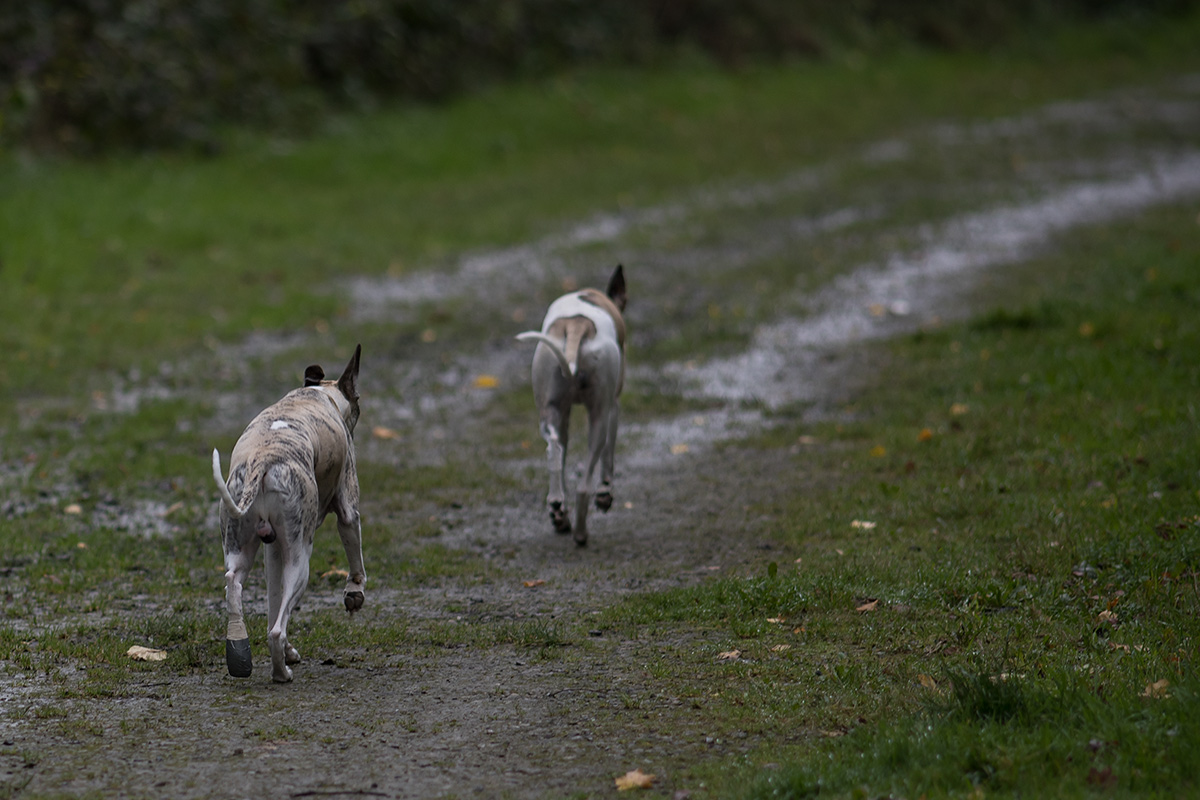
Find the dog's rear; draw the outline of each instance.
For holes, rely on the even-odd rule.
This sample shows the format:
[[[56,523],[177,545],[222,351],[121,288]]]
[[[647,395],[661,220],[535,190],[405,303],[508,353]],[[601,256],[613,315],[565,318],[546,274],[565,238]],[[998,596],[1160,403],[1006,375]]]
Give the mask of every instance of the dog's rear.
[[[622,265],[616,268],[604,293],[591,288],[561,296],[549,307],[541,331],[528,331],[516,336],[522,341],[538,341],[532,368],[534,395],[539,414],[540,433],[547,442],[550,484],[547,502],[554,529],[562,534],[572,530],[567,507],[564,476],[571,406],[581,404],[587,408],[589,419],[589,458],[586,474],[576,494],[574,537],[578,545],[585,546],[588,534],[586,524],[589,497],[594,495],[597,508],[607,512],[612,503],[613,464],[619,413],[618,399],[623,387],[625,367],[625,325],[622,313],[628,299]],[[595,467],[601,466],[597,488]]]
[[[213,451],[212,472],[221,494],[221,527],[226,566],[227,638],[227,664],[231,674],[243,678],[251,673],[250,649],[242,612],[242,589],[260,544],[266,544],[269,632],[273,680],[286,682],[292,678],[289,666],[301,658],[287,638],[287,620],[306,588],[314,533],[327,513],[334,512],[350,569],[343,600],[349,612],[363,606],[365,584],[358,505],[359,496],[352,434],[359,415],[357,378],[361,351],[359,347],[339,381],[325,381],[321,367],[313,366],[306,371],[304,387],[293,391],[258,415],[248,426],[231,453],[229,480],[222,479],[219,452]]]

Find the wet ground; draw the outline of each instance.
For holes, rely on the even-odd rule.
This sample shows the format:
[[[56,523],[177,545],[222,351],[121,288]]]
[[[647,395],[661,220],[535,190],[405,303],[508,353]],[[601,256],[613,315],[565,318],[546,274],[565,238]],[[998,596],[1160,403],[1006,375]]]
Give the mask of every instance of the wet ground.
[[[427,328],[432,335],[363,354],[364,426],[401,432],[400,440],[361,434],[359,457],[363,465],[440,464],[478,457],[512,480],[477,503],[415,505],[389,522],[399,528],[423,518],[435,523],[437,543],[477,555],[493,572],[420,588],[373,574],[360,626],[396,617],[582,621],[626,595],[753,569],[775,555],[770,521],[751,510],[776,491],[776,475],[806,470],[801,452],[746,450],[737,441],[771,423],[776,413],[814,417],[835,413],[876,356],[860,344],[954,319],[1003,295],[1009,267],[1048,247],[1062,231],[1128,217],[1154,205],[1200,197],[1200,77],[1049,106],[1019,117],[966,126],[948,122],[875,143],[847,161],[796,169],[769,183],[710,187],[663,207],[602,214],[545,239],[494,252],[475,253],[411,276],[346,282],[354,325]],[[272,685],[261,646],[254,677],[240,682],[219,672],[144,678],[120,696],[69,701],[70,721],[99,735],[75,739],[31,712],[0,720],[0,795],[172,797],[391,797],[602,796],[614,794],[613,778],[637,767],[660,776],[654,793],[701,792],[689,769],[754,747],[754,732],[718,729],[689,703],[662,690],[644,664],[655,642],[628,640],[599,629],[558,657],[509,645],[362,653],[303,662],[290,685]],[[546,480],[530,401],[523,448],[495,441],[514,412],[505,398],[527,384],[530,350],[509,340],[513,332],[538,326],[541,310],[565,285],[603,282],[616,261],[624,262],[630,286],[630,385],[633,408],[620,430],[614,511],[592,515],[592,542],[584,550],[551,533],[542,503]],[[309,362],[304,353],[326,346],[316,334],[256,335],[216,358],[229,369],[210,427],[228,437],[265,401],[256,372],[265,364]],[[117,413],[181,393],[168,371],[114,378],[110,412]],[[453,348],[437,341],[437,309],[471,309],[472,325],[457,325]],[[8,707],[36,705],[39,689],[16,680],[0,688]],[[307,608],[337,604],[337,591],[310,591]]]

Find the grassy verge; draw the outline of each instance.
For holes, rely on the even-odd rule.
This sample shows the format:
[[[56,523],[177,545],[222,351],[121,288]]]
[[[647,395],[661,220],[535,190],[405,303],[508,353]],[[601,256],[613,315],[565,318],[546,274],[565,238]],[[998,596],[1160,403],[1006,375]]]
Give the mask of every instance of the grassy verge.
[[[663,677],[734,730],[751,731],[768,742],[745,755],[755,776],[750,797],[1083,795],[1103,789],[1172,796],[1195,791],[1200,780],[1197,645],[1200,640],[1200,488],[1195,455],[1200,449],[1195,400],[1200,383],[1200,327],[1192,310],[1200,297],[1200,222],[1191,206],[1146,214],[1136,221],[1073,235],[1057,253],[1022,268],[1022,299],[961,325],[923,332],[885,347],[866,389],[838,420],[817,425],[785,424],[758,443],[794,451],[795,485],[766,506],[783,554],[765,574],[633,598],[609,614],[606,622],[644,640],[691,631],[684,645],[659,660]],[[728,793],[743,781],[744,768],[727,764],[708,779]],[[812,475],[835,476],[832,489],[813,488]]]

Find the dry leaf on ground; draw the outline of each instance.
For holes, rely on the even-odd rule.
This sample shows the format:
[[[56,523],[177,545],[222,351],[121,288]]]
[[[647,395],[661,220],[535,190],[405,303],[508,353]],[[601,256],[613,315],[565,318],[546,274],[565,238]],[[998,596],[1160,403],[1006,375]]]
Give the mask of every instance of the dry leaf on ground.
[[[64,513],[73,515],[77,515],[81,514],[83,510],[81,505],[76,503],[68,504],[64,509]]]
[[[690,449],[688,445],[684,443],[675,444],[670,447],[671,454],[676,455],[687,453]]]
[[[1161,679],[1148,685],[1142,694],[1143,697],[1154,698],[1164,698],[1169,697],[1167,690],[1170,682],[1166,679]]]
[[[372,433],[375,438],[387,440],[399,438],[400,434],[395,430],[382,426],[376,426],[372,429]]]
[[[718,654],[718,658],[722,660],[736,660],[740,658],[741,654],[740,650],[735,649],[728,651],[722,652]]]
[[[136,645],[130,647],[126,653],[129,658],[140,661],[161,661],[167,659],[167,653],[164,651]]]
[[[864,603],[856,608],[856,611],[863,613],[872,612],[876,611],[879,601],[878,599],[873,599]]]
[[[876,522],[863,520],[854,520],[850,523],[852,528],[866,530],[871,530],[875,528],[877,524]]]
[[[544,579],[535,579],[533,580],[527,580],[523,582],[523,586],[527,588],[532,588],[546,584]]]
[[[938,687],[936,681],[928,675],[922,673],[917,676],[922,687],[932,690],[937,690]]]
[[[477,388],[496,388],[499,384],[498,378],[492,375],[483,374],[476,377],[473,384]]]
[[[616,787],[618,791],[625,791],[635,789],[645,789],[651,787],[656,779],[656,775],[643,773],[639,768],[631,771],[622,776],[615,778]]]
[[[320,575],[321,578],[340,577],[348,578],[349,574],[347,570],[337,568],[333,568],[325,572]]]

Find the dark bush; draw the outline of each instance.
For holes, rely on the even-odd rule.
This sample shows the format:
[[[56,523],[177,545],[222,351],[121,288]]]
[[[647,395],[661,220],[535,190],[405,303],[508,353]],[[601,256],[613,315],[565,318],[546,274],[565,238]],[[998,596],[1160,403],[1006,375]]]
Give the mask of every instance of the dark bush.
[[[540,74],[584,63],[648,64],[683,48],[700,50],[725,63],[785,55],[818,56],[837,46],[873,47],[902,39],[945,48],[982,45],[1033,19],[1072,14],[1096,15],[1127,7],[1167,10],[1191,5],[1189,0],[830,0],[352,0],[25,0],[0,7],[0,141],[81,152],[186,145],[211,146],[216,126],[230,122],[281,123],[332,103],[356,103],[382,98],[441,99],[487,81]]]

